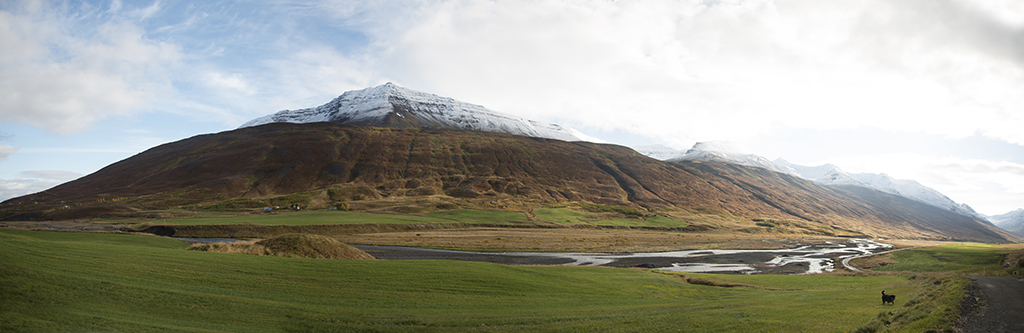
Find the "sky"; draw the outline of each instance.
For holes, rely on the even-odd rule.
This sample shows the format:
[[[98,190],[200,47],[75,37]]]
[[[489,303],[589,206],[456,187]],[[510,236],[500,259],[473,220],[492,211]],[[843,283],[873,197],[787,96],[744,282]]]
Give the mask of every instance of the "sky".
[[[633,146],[659,144],[684,150],[701,141],[728,141],[761,156],[809,166],[831,163],[849,172],[885,173],[895,178],[915,180],[991,216],[1024,207],[1024,17],[1024,2],[1013,0],[700,0],[686,0],[294,1],[62,1],[0,0],[0,200],[36,192],[93,172],[152,147],[197,135],[231,130],[250,119],[282,110],[319,106],[348,90],[361,89],[389,82],[535,120],[557,123],[611,143]]]

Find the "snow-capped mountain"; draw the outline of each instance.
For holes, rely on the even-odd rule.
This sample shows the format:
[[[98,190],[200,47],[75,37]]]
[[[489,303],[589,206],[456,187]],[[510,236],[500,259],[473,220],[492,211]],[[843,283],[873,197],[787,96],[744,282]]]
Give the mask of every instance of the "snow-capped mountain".
[[[555,124],[534,121],[490,110],[482,106],[463,102],[450,98],[403,88],[389,82],[380,86],[346,92],[326,104],[313,108],[294,110],[285,110],[251,120],[241,125],[240,128],[260,125],[275,122],[304,123],[317,122],[334,122],[352,125],[403,128],[452,129],[505,133],[524,136],[547,138],[569,141],[577,141],[581,140],[572,131]]]
[[[886,174],[860,173],[850,174],[831,164],[826,164],[819,166],[811,167],[796,165],[782,159],[778,159],[773,162],[791,172],[789,173],[826,185],[853,185],[867,187],[888,193],[902,196],[955,212],[959,214],[986,219],[966,204],[959,204],[941,193],[914,180],[897,180]]]
[[[673,159],[680,158],[685,155],[686,151],[680,150],[660,144],[653,145],[644,145],[631,147],[636,151],[646,156],[663,161]]]
[[[788,173],[826,185],[858,185],[863,186],[864,184],[857,180],[849,174],[832,164],[826,164],[819,166],[804,166],[793,164],[781,158],[772,162],[788,171]]]
[[[721,161],[734,163],[749,166],[759,167],[778,172],[788,173],[788,171],[765,158],[757,155],[744,153],[732,143],[717,141],[709,142],[698,142],[681,156],[667,159],[671,161],[686,160]]]
[[[1007,213],[999,215],[991,216],[988,217],[993,224],[1003,229],[1020,236],[1024,237],[1024,209],[1018,209]]]
[[[939,192],[912,180],[897,180],[885,174],[859,173],[855,174],[848,173],[830,163],[819,166],[803,166],[794,164],[782,159],[771,161],[761,156],[745,153],[730,142],[698,142],[683,154],[678,150],[659,145],[636,147],[637,151],[650,157],[665,160],[691,160],[724,161],[749,166],[759,167],[778,172],[787,173],[825,185],[850,185],[866,187],[892,194],[902,196],[951,211],[962,215],[976,217],[983,220],[987,219],[967,205],[958,203]]]

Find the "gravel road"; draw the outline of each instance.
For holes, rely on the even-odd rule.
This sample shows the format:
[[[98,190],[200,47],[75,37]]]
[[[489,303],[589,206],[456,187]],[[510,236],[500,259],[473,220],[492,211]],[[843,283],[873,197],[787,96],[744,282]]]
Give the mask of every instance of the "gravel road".
[[[980,311],[966,316],[957,327],[958,331],[966,333],[983,332],[1024,332],[1024,278],[1016,277],[971,277],[972,282],[982,291],[980,296],[983,307]]]

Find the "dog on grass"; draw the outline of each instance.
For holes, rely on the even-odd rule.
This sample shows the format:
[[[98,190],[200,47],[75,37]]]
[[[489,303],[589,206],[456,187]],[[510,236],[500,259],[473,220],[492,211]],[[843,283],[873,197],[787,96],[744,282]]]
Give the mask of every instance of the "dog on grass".
[[[891,294],[887,295],[883,289],[882,294],[882,304],[887,304],[885,303],[893,304],[894,306],[894,301],[896,297],[896,295]]]

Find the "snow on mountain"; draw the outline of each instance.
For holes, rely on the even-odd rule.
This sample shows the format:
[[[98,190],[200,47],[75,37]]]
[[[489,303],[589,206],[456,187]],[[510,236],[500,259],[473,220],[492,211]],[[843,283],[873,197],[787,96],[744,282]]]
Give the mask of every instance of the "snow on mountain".
[[[881,174],[861,173],[850,175],[861,182],[866,186],[872,188],[885,192],[899,195],[913,199],[955,212],[963,215],[972,216],[985,220],[984,216],[977,213],[969,205],[957,203],[941,193],[914,180],[897,180],[883,173]]]
[[[335,122],[354,125],[405,128],[452,129],[504,133],[569,141],[581,141],[572,131],[555,124],[540,122],[490,110],[482,106],[463,102],[450,98],[403,88],[389,82],[380,86],[346,92],[326,104],[313,108],[294,110],[286,110],[253,119],[241,125],[240,128],[255,126],[275,122],[303,123],[318,122]]]
[[[832,164],[826,164],[819,166],[804,166],[793,164],[781,158],[772,162],[789,171],[789,173],[800,177],[814,181],[821,184],[830,185],[854,185],[863,186],[863,184],[838,167]]]
[[[1018,209],[1001,215],[989,216],[989,220],[998,227],[1020,236],[1024,237],[1024,209]]]
[[[687,151],[680,150],[660,144],[656,144],[654,145],[644,145],[631,147],[636,151],[646,156],[660,160],[669,160],[683,157]]]
[[[668,159],[670,160],[689,160],[718,161],[729,162],[747,166],[759,167],[778,172],[789,173],[789,171],[782,167],[763,157],[752,154],[747,154],[733,144],[728,142],[713,141],[709,142],[698,142],[690,149],[685,152],[682,156]]]
[[[804,166],[793,164],[783,159],[772,161],[760,156],[745,153],[730,142],[699,142],[680,156],[680,151],[660,145],[642,146],[636,147],[637,151],[650,157],[665,160],[692,160],[721,161],[763,168],[774,171],[793,175],[825,185],[849,185],[865,187],[905,197],[948,210],[960,214],[985,220],[986,218],[967,205],[958,203],[939,192],[912,180],[897,180],[885,174],[860,173],[856,174],[847,173],[835,165],[827,164],[816,166]]]
[[[943,194],[916,181],[910,180],[897,180],[885,174],[862,173],[850,174],[831,164],[812,167],[796,165],[782,159],[777,159],[775,163],[791,171],[790,173],[825,185],[852,185],[866,187],[892,194],[899,195],[964,215],[985,219],[984,217],[976,212],[969,205],[957,203]]]

